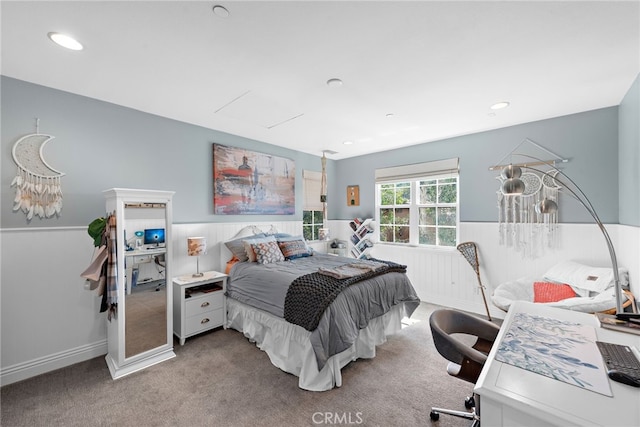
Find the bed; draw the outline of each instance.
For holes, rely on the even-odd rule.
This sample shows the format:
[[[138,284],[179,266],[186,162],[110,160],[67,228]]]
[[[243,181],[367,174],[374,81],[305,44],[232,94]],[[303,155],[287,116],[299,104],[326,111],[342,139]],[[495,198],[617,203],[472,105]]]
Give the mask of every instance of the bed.
[[[420,302],[402,266],[388,261],[355,259],[313,252],[301,237],[277,233],[269,234],[250,228],[222,245],[229,251],[221,250],[222,256],[234,260],[228,265],[227,314],[225,326],[239,331],[268,355],[273,365],[298,377],[299,388],[312,391],[324,391],[342,385],[341,369],[354,359],[375,357],[376,346],[385,342],[388,336],[400,331],[402,319],[411,315]]]

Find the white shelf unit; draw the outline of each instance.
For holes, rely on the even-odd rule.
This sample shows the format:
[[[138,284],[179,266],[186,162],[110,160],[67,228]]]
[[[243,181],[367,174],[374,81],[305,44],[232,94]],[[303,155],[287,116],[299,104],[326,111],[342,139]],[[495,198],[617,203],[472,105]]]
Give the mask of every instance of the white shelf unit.
[[[362,259],[369,258],[368,252],[369,252],[374,243],[371,237],[374,230],[373,218],[360,219],[362,218],[354,218],[350,223],[350,225],[352,232],[350,239],[351,248],[349,253],[355,258]]]

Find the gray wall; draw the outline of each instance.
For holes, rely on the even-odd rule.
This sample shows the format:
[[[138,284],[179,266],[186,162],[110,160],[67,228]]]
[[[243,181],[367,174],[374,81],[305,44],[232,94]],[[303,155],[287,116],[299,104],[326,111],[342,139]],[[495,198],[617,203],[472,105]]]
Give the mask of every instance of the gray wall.
[[[0,228],[84,225],[105,212],[102,190],[114,187],[156,189],[177,191],[174,201],[174,221],[178,223],[300,220],[302,210],[302,169],[321,170],[319,157],[144,113],[134,110],[9,78],[2,76],[2,139]],[[374,172],[376,168],[454,157],[460,157],[460,174],[461,220],[465,222],[497,222],[496,193],[498,188],[497,173],[487,170],[525,139],[530,138],[560,156],[571,159],[562,168],[588,195],[604,222],[640,225],[638,207],[640,198],[638,182],[638,83],[637,79],[620,107],[613,107],[428,143],[410,147],[337,161],[328,160],[330,220],[374,215]],[[212,146],[214,142],[263,152],[294,159],[296,163],[296,214],[288,216],[231,216],[213,215],[212,164]],[[45,147],[44,157],[53,167],[66,173],[62,179],[64,205],[61,217],[44,220],[35,218],[29,223],[23,213],[11,212],[15,190],[9,185],[17,169],[10,154],[13,143],[21,136],[35,132],[35,117],[40,118],[40,131],[57,137]],[[564,196],[561,200],[560,222],[591,222],[590,216],[574,201]],[[347,185],[360,185],[360,207],[351,207],[346,204]],[[617,173],[608,173],[620,169],[621,185]],[[529,154],[544,156],[533,149]]]
[[[499,188],[498,171],[487,170],[527,138],[532,140],[561,157],[571,159],[568,163],[561,165],[561,169],[579,185],[592,201],[604,223],[618,223],[618,176],[609,172],[618,169],[618,119],[617,106],[603,109],[474,134],[338,161],[333,181],[332,190],[341,196],[340,201],[331,206],[337,219],[345,219],[357,216],[374,216],[374,172],[376,168],[456,157],[460,158],[460,220],[464,222],[496,222],[498,218],[496,192]],[[576,202],[566,197],[560,197],[560,222],[592,222],[591,216]],[[360,185],[360,207],[348,207],[344,200],[347,185]],[[528,144],[524,144],[515,152],[523,152],[545,160],[553,158]],[[513,163],[520,162],[527,159],[514,156]]]
[[[3,76],[0,81],[1,87],[2,126],[1,199],[0,227],[13,228],[28,226],[75,226],[86,225],[95,218],[105,214],[103,190],[115,187],[151,189],[175,191],[174,202],[174,223],[302,220],[302,169],[320,170],[322,165],[319,157],[180,122]],[[217,143],[244,148],[293,159],[296,167],[296,215],[274,216],[261,216],[213,215],[212,143]],[[21,137],[35,132],[35,118],[40,118],[40,133],[52,135],[56,138],[45,145],[44,158],[54,168],[67,174],[61,179],[64,196],[61,217],[42,220],[35,216],[29,223],[24,212],[12,212],[15,189],[9,185],[17,170],[11,155],[13,144]],[[328,169],[331,173],[333,163],[328,161]]]
[[[640,226],[640,108],[640,75],[637,76],[633,85],[622,101],[619,107],[619,158],[620,212],[619,223],[629,225]]]

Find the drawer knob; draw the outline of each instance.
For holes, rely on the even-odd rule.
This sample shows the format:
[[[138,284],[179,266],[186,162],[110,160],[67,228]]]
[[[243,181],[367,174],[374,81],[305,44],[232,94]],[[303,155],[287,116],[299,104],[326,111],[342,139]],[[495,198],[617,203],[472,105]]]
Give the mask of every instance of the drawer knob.
[[[209,322],[210,320],[209,318],[205,318],[201,320],[201,324],[205,324]]]
[[[209,306],[211,304],[208,302],[204,302],[201,304],[201,308],[204,308]]]

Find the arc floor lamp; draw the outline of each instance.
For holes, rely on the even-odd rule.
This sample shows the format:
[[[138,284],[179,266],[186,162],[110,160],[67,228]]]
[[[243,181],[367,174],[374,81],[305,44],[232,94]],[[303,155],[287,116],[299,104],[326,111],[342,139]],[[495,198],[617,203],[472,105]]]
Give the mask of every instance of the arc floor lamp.
[[[610,237],[591,202],[586,195],[574,181],[559,169],[554,166],[554,161],[545,161],[529,155],[513,153],[513,155],[525,157],[533,160],[533,162],[507,165],[502,168],[501,174],[504,179],[502,186],[502,191],[505,196],[521,195],[525,190],[525,184],[520,178],[524,168],[539,173],[544,177],[555,181],[564,190],[581,204],[588,212],[596,223],[603,235],[608,248],[613,270],[616,302],[616,318],[627,320],[640,319],[640,314],[636,305],[635,301],[631,301],[631,312],[624,312],[622,299],[623,295],[619,278],[618,265],[614,247]],[[557,212],[558,206],[554,200],[544,198],[535,205],[536,214],[551,214]],[[548,172],[535,167],[541,165],[551,168]],[[491,170],[497,169],[502,166],[494,166]]]

